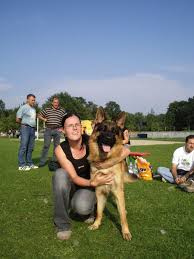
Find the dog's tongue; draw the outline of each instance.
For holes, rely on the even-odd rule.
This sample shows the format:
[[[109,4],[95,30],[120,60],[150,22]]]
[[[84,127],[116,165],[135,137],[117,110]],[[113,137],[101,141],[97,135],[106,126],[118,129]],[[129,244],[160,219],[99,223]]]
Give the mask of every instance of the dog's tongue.
[[[102,147],[103,151],[107,153],[108,152],[110,152],[111,148],[109,145],[107,145],[103,144]]]

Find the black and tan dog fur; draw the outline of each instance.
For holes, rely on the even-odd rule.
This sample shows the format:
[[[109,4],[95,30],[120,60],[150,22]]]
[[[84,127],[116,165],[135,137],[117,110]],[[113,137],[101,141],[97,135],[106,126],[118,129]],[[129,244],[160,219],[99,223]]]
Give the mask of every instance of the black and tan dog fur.
[[[118,160],[121,155],[123,148],[122,134],[115,122],[104,120],[104,112],[102,108],[97,111],[94,129],[92,134],[89,140],[89,145],[90,151],[89,160],[91,164],[91,180],[95,174],[101,173],[106,174],[113,172],[114,176],[113,184],[109,185],[104,185],[96,187],[97,207],[97,216],[95,221],[89,228],[92,230],[98,229],[101,224],[103,212],[106,202],[108,194],[111,192],[115,198],[117,206],[120,216],[122,235],[125,240],[131,240],[132,237],[128,227],[128,222],[127,222],[125,206],[124,189],[124,184],[125,180],[130,181],[126,176],[126,164],[125,160],[122,160],[116,164],[113,162]],[[111,165],[110,168],[98,170],[95,166],[95,162],[106,162],[115,165]],[[104,138],[106,143],[106,138],[108,138],[107,143],[110,139],[111,147],[109,152],[104,152],[102,146],[101,147]]]

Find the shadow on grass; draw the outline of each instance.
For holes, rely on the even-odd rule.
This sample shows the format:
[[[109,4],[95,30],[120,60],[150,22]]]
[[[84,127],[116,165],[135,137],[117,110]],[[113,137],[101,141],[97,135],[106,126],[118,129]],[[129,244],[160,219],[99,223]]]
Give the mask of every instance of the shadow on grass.
[[[39,165],[40,161],[40,157],[36,157],[32,159],[34,160],[33,161],[35,165]],[[48,167],[49,162],[53,161],[53,157],[48,157],[46,162],[45,162],[44,166],[41,167],[43,167],[47,166]]]
[[[117,211],[117,215],[114,215],[114,214],[110,212],[110,211],[106,206],[103,212],[106,216],[108,219],[109,220],[113,222],[113,223],[119,231],[121,234],[121,229],[119,213],[118,214],[117,206],[115,202],[113,197],[111,196],[109,196],[107,202],[108,203],[112,205]],[[71,219],[79,222],[83,222],[88,219],[91,215],[87,215],[83,216],[78,214],[71,211],[70,213],[70,217]],[[94,214],[96,215],[96,211]]]
[[[40,157],[36,157],[34,158],[33,156],[33,161],[35,165],[38,165],[40,161]]]
[[[112,195],[108,197],[108,203],[112,205],[117,211],[117,215],[112,214],[108,208],[106,207],[105,206],[104,213],[109,220],[113,222],[113,223],[119,231],[121,234],[121,229],[120,218],[116,203],[115,204],[114,197]]]

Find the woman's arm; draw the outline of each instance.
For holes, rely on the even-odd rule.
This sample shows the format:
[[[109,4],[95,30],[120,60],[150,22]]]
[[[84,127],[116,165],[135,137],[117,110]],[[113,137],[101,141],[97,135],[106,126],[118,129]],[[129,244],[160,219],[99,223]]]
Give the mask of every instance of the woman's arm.
[[[93,180],[89,180],[78,176],[76,171],[73,165],[70,160],[68,160],[65,154],[60,145],[58,145],[55,150],[55,153],[58,161],[63,169],[67,172],[74,183],[80,186],[88,186],[95,187],[99,185],[106,184],[112,184],[113,176],[112,174],[105,175],[99,174],[96,175]]]
[[[95,162],[94,164],[97,169],[105,169],[111,167],[116,164],[117,164],[129,156],[131,152],[130,149],[124,146],[123,147],[123,148],[120,156],[113,158],[106,159],[108,160],[104,162]]]

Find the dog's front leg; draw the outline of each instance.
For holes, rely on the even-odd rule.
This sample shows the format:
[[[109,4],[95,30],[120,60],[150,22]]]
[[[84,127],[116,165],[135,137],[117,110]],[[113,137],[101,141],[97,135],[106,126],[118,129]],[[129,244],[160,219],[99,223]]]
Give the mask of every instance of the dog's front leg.
[[[116,199],[117,206],[120,216],[121,224],[123,239],[127,240],[131,240],[132,236],[129,230],[126,215],[125,205],[124,192],[122,188],[116,188],[113,193]]]
[[[101,186],[99,187],[97,187],[96,190],[97,206],[97,216],[94,223],[90,226],[89,227],[90,230],[94,230],[98,229],[101,224],[102,219],[103,211],[104,210],[107,198],[108,193],[107,195],[106,191],[105,193],[103,189],[105,187]]]

